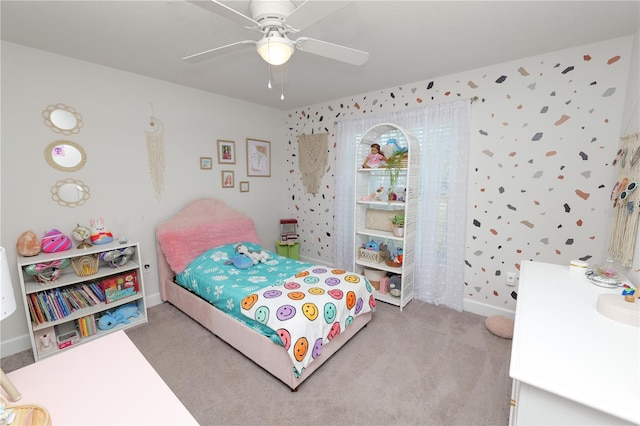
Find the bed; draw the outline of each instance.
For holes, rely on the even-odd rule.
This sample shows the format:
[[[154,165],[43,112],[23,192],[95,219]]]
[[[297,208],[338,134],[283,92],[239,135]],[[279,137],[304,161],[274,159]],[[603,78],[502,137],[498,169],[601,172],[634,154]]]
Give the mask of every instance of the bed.
[[[157,252],[161,299],[175,306],[288,386],[293,391],[370,321],[375,309],[375,301],[369,281],[361,275],[320,265],[313,265],[280,256],[261,245],[252,219],[216,199],[208,198],[192,202],[167,221],[158,225],[156,229]],[[246,269],[237,268],[234,264],[238,243],[255,252],[267,253],[266,259]],[[232,288],[238,292],[235,303],[228,294]],[[296,319],[289,320],[289,310],[296,312]],[[282,303],[278,305],[266,305],[279,302],[266,299],[276,299],[276,293]],[[298,330],[306,319],[306,324],[304,332]],[[310,333],[323,333],[320,340]],[[241,279],[253,280],[250,284],[240,282]]]

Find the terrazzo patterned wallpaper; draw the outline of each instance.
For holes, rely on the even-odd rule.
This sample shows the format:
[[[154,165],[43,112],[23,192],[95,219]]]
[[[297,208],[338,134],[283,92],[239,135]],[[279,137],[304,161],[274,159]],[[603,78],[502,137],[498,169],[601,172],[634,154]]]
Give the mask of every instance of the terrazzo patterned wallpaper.
[[[600,262],[607,246],[610,221],[609,199],[616,172],[612,163],[618,147],[628,74],[632,37],[624,37],[413,83],[290,111],[288,115],[287,182],[290,199],[290,216],[298,219],[302,257],[331,263],[334,240],[333,229],[333,199],[341,184],[335,182],[336,122],[374,114],[473,97],[470,149],[465,263],[465,283],[465,304],[478,304],[499,310],[514,311],[518,287],[506,286],[506,272],[518,272],[521,261],[527,259],[567,265],[571,259],[582,259],[594,263]],[[329,132],[329,162],[323,177],[320,192],[316,194],[307,194],[302,184],[297,159],[297,134]]]

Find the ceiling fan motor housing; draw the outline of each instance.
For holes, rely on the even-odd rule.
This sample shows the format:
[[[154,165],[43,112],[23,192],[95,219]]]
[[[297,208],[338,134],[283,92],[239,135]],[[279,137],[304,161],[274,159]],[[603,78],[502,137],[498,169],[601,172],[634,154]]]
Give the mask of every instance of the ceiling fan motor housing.
[[[260,26],[261,29],[273,27],[281,27],[284,31],[284,23],[285,19],[296,7],[294,3],[288,0],[251,0],[249,7],[252,19],[256,21]]]

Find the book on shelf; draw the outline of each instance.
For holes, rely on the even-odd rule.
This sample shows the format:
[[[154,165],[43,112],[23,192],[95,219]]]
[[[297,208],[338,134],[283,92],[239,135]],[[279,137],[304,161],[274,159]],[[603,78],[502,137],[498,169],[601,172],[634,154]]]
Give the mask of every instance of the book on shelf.
[[[103,303],[104,296],[96,284],[91,284],[82,283],[61,288],[55,288],[36,292],[28,295],[27,300],[29,304],[29,310],[34,323],[39,324],[60,320],[70,315],[76,311]]]
[[[37,305],[34,305],[35,296],[33,294],[29,294],[27,298],[28,305],[30,313],[32,320],[32,322],[36,325],[42,324],[44,322],[43,319],[42,314],[39,310],[39,306],[38,308]]]
[[[104,293],[106,304],[137,293],[139,288],[137,275],[136,271],[130,271],[130,272],[120,275],[107,278],[101,282],[102,289]]]
[[[94,294],[98,297],[101,302],[105,302],[105,297],[102,289],[101,286],[96,283],[90,283],[89,285]]]
[[[97,333],[97,329],[94,315],[90,315],[88,316],[79,318],[77,321],[78,323],[78,328],[80,329],[80,333],[82,337],[87,337]]]

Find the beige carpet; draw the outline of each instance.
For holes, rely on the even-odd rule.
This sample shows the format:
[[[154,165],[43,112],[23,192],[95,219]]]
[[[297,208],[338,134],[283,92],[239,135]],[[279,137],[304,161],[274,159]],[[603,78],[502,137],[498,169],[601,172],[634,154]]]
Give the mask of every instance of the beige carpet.
[[[511,341],[494,336],[484,326],[484,317],[467,313],[460,313],[413,300],[403,312],[391,305],[380,303],[371,323],[293,393],[283,384],[171,305],[163,304],[149,309],[149,323],[127,330],[128,335],[200,424],[209,425],[508,425],[511,380],[508,376]],[[0,360],[6,373],[34,361],[29,350]]]

